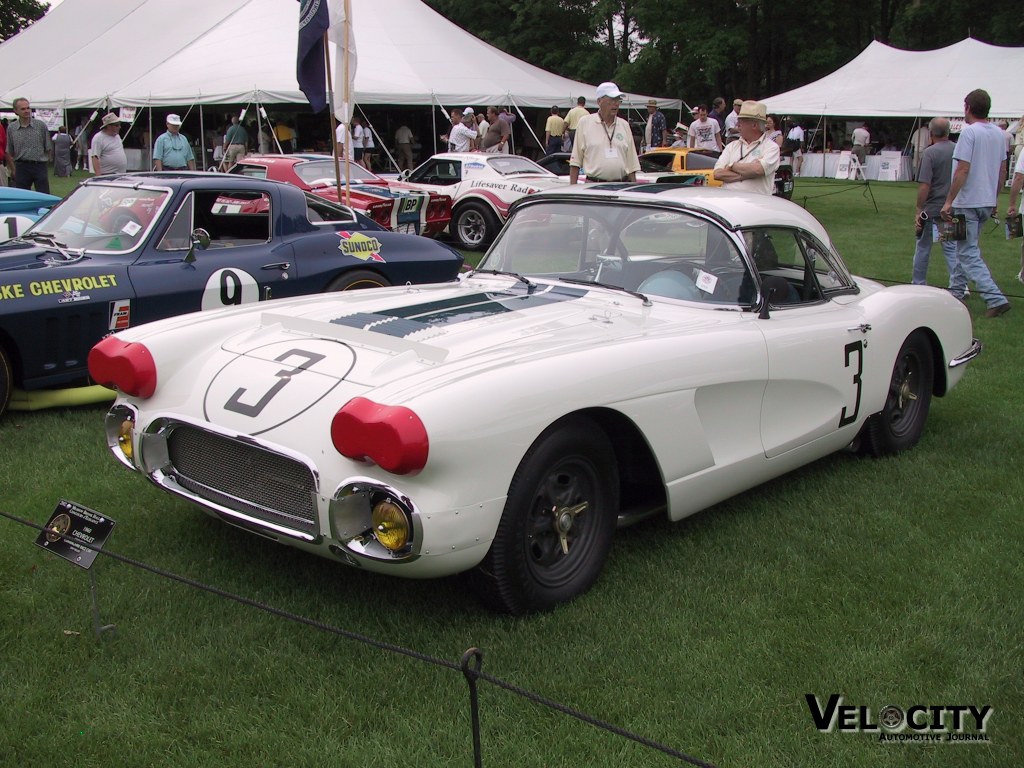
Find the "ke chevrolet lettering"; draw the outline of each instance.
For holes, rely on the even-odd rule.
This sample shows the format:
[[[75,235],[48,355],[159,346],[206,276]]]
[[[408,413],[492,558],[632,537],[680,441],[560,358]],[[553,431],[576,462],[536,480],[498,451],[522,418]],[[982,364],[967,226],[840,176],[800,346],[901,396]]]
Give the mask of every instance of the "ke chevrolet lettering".
[[[512,614],[544,610],[582,594],[597,582],[617,527],[653,515],[677,520],[845,447],[879,457],[911,448],[923,433],[932,399],[949,394],[979,351],[967,309],[944,290],[922,286],[885,286],[850,274],[823,227],[806,210],[785,200],[704,187],[646,184],[608,189],[566,186],[522,198],[481,264],[456,282],[352,293],[344,302],[317,296],[219,313],[198,329],[192,315],[139,326],[102,340],[89,354],[89,373],[120,392],[106,419],[106,442],[117,459],[155,484],[228,523],[343,564],[394,576],[437,577],[468,571],[485,604]],[[822,723],[839,717],[836,703],[818,716]]]
[[[389,232],[352,209],[340,206],[286,184],[241,176],[201,173],[167,173],[98,177],[82,184],[20,236],[0,245],[0,415],[7,408],[14,386],[27,391],[87,383],[87,351],[108,332],[179,314],[329,291],[454,280],[461,266],[462,256],[441,242]]]

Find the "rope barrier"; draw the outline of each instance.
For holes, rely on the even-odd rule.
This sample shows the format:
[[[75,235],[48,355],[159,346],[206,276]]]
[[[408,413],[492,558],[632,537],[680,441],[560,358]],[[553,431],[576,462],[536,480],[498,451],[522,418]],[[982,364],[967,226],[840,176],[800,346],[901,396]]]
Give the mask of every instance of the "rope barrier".
[[[478,648],[469,648],[457,663],[383,641],[263,603],[257,600],[236,594],[102,548],[95,550],[98,554],[151,574],[290,621],[382,650],[398,654],[435,666],[462,672],[469,686],[475,765],[480,768],[482,764],[479,706],[477,682],[481,680],[540,705],[544,706],[608,732],[700,768],[716,768],[713,764],[697,759],[665,745],[562,704],[481,671],[483,654]],[[15,515],[0,510],[0,516],[19,524],[80,545],[76,539]]]

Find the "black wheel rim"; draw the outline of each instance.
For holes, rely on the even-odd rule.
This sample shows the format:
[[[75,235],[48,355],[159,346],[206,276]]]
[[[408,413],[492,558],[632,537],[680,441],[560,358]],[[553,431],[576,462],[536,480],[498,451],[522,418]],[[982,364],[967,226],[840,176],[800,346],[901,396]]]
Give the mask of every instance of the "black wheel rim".
[[[914,429],[921,412],[922,363],[917,354],[911,351],[903,354],[897,362],[891,379],[886,409],[886,414],[892,435],[898,437],[903,437]]]
[[[527,566],[534,580],[545,588],[554,589],[569,584],[589,565],[592,553],[598,541],[599,515],[603,514],[599,492],[600,482],[594,468],[589,462],[579,458],[560,461],[548,471],[536,491],[530,510],[525,533],[524,546]]]

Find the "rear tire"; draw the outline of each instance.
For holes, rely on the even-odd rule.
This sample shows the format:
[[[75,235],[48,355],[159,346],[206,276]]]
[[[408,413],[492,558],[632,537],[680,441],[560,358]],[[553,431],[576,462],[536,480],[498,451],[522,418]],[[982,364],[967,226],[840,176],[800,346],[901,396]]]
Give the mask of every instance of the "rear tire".
[[[391,286],[390,282],[377,273],[369,270],[351,270],[333,279],[326,288],[326,292],[346,291]]]
[[[13,376],[11,367],[8,359],[3,349],[0,349],[0,416],[2,416],[6,410],[10,400],[13,386]]]
[[[862,448],[868,454],[877,457],[895,454],[910,448],[918,442],[923,432],[931,401],[934,375],[932,347],[923,332],[917,331],[908,337],[901,348],[895,362],[884,407],[881,412],[871,416],[864,425],[862,436]]]
[[[517,614],[548,610],[589,590],[602,571],[613,538],[619,506],[617,469],[612,444],[597,426],[585,418],[570,418],[549,428],[527,451],[512,479],[506,504],[491,549],[472,575],[477,593],[486,606],[501,612]]]
[[[478,202],[467,202],[460,206],[455,213],[451,225],[452,231],[461,248],[468,250],[479,250],[490,244],[496,236],[500,226],[496,216],[485,204]]]

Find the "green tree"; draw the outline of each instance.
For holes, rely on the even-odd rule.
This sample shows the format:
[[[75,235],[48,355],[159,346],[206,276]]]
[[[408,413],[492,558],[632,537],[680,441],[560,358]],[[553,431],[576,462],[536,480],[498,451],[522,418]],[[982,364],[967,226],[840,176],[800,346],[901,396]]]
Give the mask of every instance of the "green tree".
[[[5,40],[15,35],[35,21],[43,17],[49,9],[48,5],[38,0],[0,0],[0,40]]]
[[[831,72],[853,59],[873,40],[912,50],[940,48],[969,36],[998,45],[1017,46],[1024,44],[1024,15],[1012,0],[990,0],[982,14],[973,0],[949,0],[943,3],[926,3],[919,0],[870,0],[856,5],[844,0],[818,0],[811,4],[794,0],[676,0],[668,5],[661,0],[428,0],[430,5],[467,30],[503,50],[563,76],[594,83],[609,79],[632,91],[680,97],[690,104],[710,101],[714,96],[762,98],[806,84]]]

